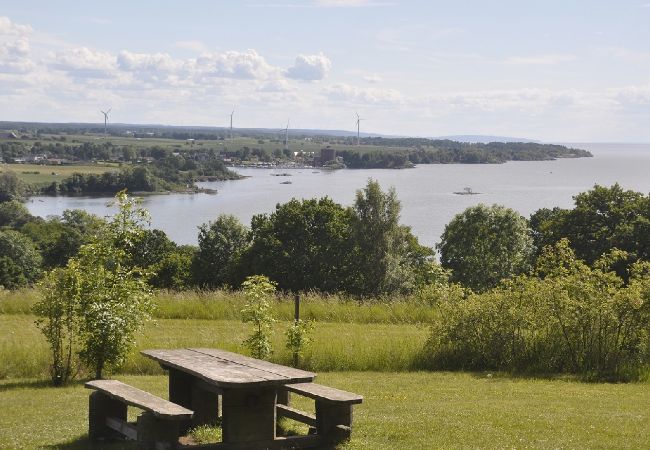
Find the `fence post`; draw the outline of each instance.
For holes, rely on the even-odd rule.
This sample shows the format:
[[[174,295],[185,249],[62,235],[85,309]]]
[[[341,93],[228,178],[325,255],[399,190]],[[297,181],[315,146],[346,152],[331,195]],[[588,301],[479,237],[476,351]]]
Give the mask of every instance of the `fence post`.
[[[294,321],[296,325],[297,325],[300,319],[300,295],[297,293],[295,293],[294,298]],[[298,367],[299,361],[299,355],[297,351],[294,351],[293,356],[293,365],[294,367]]]

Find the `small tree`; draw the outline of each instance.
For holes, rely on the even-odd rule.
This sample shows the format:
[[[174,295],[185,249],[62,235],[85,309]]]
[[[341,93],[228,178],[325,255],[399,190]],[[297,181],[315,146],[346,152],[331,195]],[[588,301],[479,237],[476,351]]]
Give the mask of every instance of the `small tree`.
[[[242,319],[244,323],[251,323],[253,326],[253,333],[243,342],[250,350],[253,357],[261,359],[266,359],[272,354],[272,348],[270,338],[272,325],[275,321],[270,312],[271,307],[270,300],[276,289],[275,283],[271,282],[267,277],[256,275],[247,278],[242,284],[242,288],[247,301],[246,305],[242,310]]]
[[[63,384],[73,377],[75,366],[75,349],[77,342],[77,315],[80,302],[80,281],[81,271],[77,261],[72,260],[67,268],[54,269],[46,274],[40,286],[43,293],[43,299],[34,306],[34,312],[39,316],[36,323],[43,333],[50,346],[52,354],[52,362],[50,368],[50,375],[55,386]]]
[[[134,343],[134,334],[150,316],[152,306],[150,289],[147,283],[147,274],[137,267],[131,265],[132,259],[128,253],[143,232],[142,223],[147,214],[137,202],[127,196],[124,191],[116,195],[119,211],[91,243],[82,246],[77,256],[69,260],[65,268],[55,270],[49,273],[43,285],[44,298],[34,309],[41,317],[37,323],[47,338],[53,353],[53,380],[64,382],[70,374],[69,354],[75,346],[83,362],[94,371],[96,378],[101,378],[105,368],[120,365]]]
[[[299,367],[300,359],[303,355],[307,347],[313,342],[313,338],[311,336],[314,326],[312,321],[306,321],[298,319],[293,322],[285,332],[286,340],[286,348],[292,353],[293,359],[293,367]]]

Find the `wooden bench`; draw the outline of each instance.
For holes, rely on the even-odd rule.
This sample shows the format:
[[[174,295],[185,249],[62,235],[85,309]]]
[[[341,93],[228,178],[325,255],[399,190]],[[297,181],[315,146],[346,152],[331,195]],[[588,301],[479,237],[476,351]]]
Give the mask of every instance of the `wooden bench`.
[[[322,437],[325,441],[337,443],[349,438],[351,434],[352,422],[352,411],[353,405],[362,403],[363,399],[361,395],[314,383],[299,383],[285,385],[278,395],[277,416],[284,417],[309,425],[315,429],[317,435]],[[290,407],[289,392],[310,398],[315,399],[315,415],[304,412]]]
[[[96,440],[114,437],[117,432],[130,439],[138,441],[138,447],[142,449],[173,449],[177,447],[181,426],[189,421],[192,417],[193,411],[141,390],[116,380],[96,380],[85,383],[86,388],[96,390],[90,394],[89,405],[89,436],[91,440]],[[138,416],[136,425],[127,422],[127,406],[133,406],[145,411]]]

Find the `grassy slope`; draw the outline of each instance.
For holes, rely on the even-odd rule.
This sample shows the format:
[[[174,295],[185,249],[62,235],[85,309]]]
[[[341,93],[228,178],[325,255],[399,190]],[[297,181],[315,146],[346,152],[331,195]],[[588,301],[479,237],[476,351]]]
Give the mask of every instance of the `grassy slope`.
[[[400,371],[407,370],[423,345],[427,335],[427,328],[413,325],[316,323],[314,335],[314,343],[305,355],[306,364],[315,371],[358,370]],[[241,343],[250,331],[250,327],[238,321],[161,319],[148,325],[142,335],[138,337],[137,348],[128,358],[119,373],[138,374],[161,374],[159,366],[152,361],[142,357],[137,353],[137,349],[194,347],[217,347],[245,353]],[[41,377],[46,378],[48,374],[49,354],[48,348],[40,332],[34,324],[35,317],[27,315],[0,315],[0,378]],[[278,363],[289,364],[291,360],[290,355],[283,345],[284,339],[283,333],[289,323],[278,323],[273,338],[275,352],[272,359]]]
[[[55,181],[59,182],[68,177],[74,173],[81,173],[100,174],[105,172],[116,171],[120,169],[114,164],[64,165],[60,166],[29,164],[0,164],[0,172],[12,170],[19,179],[28,184],[32,185],[41,186],[48,185]]]
[[[650,400],[650,391],[647,384],[589,384],[557,380],[531,380],[489,377],[480,374],[347,372],[322,374],[317,378],[323,383],[363,394],[366,400],[355,409],[353,440],[342,448],[349,449],[509,448],[646,448],[650,438],[650,412],[646,406]],[[0,381],[0,448],[50,448],[83,449],[89,446],[86,436],[88,391],[79,384],[63,388],[50,388],[35,380]],[[167,379],[163,376],[119,376],[121,380],[165,397]],[[96,448],[135,448],[124,444],[99,446]],[[306,410],[306,401],[299,405]]]

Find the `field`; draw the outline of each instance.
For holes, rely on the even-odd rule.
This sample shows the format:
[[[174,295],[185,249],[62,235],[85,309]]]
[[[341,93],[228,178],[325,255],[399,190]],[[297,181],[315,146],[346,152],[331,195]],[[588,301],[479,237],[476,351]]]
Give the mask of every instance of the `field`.
[[[342,298],[307,296],[303,302],[303,314],[316,319],[313,344],[305,355],[304,364],[318,373],[318,382],[365,395],[364,403],[356,407],[353,439],[341,449],[521,448],[646,448],[650,438],[650,386],[644,382],[623,384],[585,383],[569,377],[553,378],[520,378],[497,373],[475,373],[423,372],[414,370],[413,365],[429,333],[427,324],[429,307],[406,299],[390,304],[360,304]],[[47,382],[49,351],[29,311],[37,296],[33,290],[0,293],[0,406],[0,448],[45,448],[84,449],[90,445],[86,437],[88,392],[78,381],[64,388],[51,388]],[[160,293],[156,296],[158,318],[137,337],[137,349],[130,355],[122,368],[111,376],[162,396],[166,395],[166,379],[158,365],[139,355],[138,349],[204,346],[246,352],[241,343],[250,330],[237,316],[243,302],[239,296],[222,292],[210,293],[193,292],[180,294]],[[291,302],[285,298],[274,303],[273,312],[279,320],[274,327],[272,361],[289,364],[290,355],[283,345],[283,333],[291,316]],[[125,444],[104,444],[95,448],[135,448]],[[304,399],[298,406],[309,411],[314,406]]]
[[[0,164],[0,172],[7,171],[12,171],[17,175],[19,179],[28,184],[38,186],[48,185],[56,181],[61,181],[74,173],[85,173],[100,174],[105,172],[118,170],[117,164],[96,164],[74,165],[49,165],[27,164]]]

